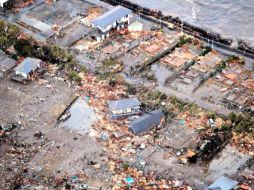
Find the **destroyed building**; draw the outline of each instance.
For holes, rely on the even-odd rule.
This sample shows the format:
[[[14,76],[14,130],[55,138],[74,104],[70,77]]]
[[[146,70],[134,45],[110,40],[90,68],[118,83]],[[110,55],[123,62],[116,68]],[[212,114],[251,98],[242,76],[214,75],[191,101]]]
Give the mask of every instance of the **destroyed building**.
[[[94,20],[92,22],[92,27],[95,27],[96,29],[95,33],[92,34],[94,35],[93,37],[98,41],[100,41],[104,39],[109,36],[109,34],[112,29],[116,29],[118,30],[122,28],[124,28],[126,23],[129,24],[129,18],[132,11],[124,7],[120,6],[116,6],[116,7],[112,9],[104,14],[98,17]]]
[[[137,98],[128,98],[130,99],[125,99],[112,101],[108,101],[108,105],[110,112],[110,118],[114,119],[122,116],[128,116],[139,113],[140,111],[140,106],[141,104]]]
[[[140,117],[132,122],[131,123],[129,127],[130,130],[136,135],[141,134],[160,125],[162,120],[164,116],[161,110],[155,110]]]

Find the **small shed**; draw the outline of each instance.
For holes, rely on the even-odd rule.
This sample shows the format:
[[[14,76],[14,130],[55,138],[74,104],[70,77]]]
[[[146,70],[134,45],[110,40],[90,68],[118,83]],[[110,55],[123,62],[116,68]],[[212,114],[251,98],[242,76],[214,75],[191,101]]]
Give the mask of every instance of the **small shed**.
[[[164,116],[164,115],[161,110],[155,110],[151,112],[150,112],[135,120],[130,124],[129,129],[136,135],[141,134],[160,125],[162,120]]]
[[[32,74],[38,69],[40,69],[43,63],[40,59],[38,59],[27,57],[29,58],[24,59],[14,70],[15,70],[15,74],[21,76],[26,79],[29,79]]]
[[[140,21],[136,21],[132,23],[128,26],[128,30],[131,31],[135,31],[133,32],[138,31],[142,31],[143,29],[143,23],[139,22]]]
[[[238,182],[227,177],[222,176],[222,177],[217,180],[208,187],[209,190],[231,190],[235,188],[237,186]]]
[[[127,98],[129,99],[125,99],[110,101],[108,101],[108,105],[110,112],[111,116],[115,117],[122,116],[126,116],[138,113],[140,112],[140,106],[141,104],[137,98]]]

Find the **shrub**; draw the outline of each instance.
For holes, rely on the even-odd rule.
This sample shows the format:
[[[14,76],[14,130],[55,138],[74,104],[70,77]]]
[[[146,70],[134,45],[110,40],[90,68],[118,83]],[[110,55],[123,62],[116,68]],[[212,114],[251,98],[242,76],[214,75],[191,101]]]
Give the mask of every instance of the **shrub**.
[[[79,72],[74,71],[70,71],[69,74],[69,79],[73,81],[80,82],[81,82],[82,79],[81,78],[78,73]]]
[[[137,91],[136,87],[133,86],[129,84],[127,84],[127,93],[130,95],[134,95],[138,92]]]
[[[185,44],[193,42],[191,41],[193,40],[189,37],[184,36],[182,37],[181,37],[179,41],[178,46],[179,47],[183,46]]]
[[[210,46],[206,46],[206,47],[202,49],[201,53],[199,54],[200,56],[204,56],[213,50],[212,49]]]

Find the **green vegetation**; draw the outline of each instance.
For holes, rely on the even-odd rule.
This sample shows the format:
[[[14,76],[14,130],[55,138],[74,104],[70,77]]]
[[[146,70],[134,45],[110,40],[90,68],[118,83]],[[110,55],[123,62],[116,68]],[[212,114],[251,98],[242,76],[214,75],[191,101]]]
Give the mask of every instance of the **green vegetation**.
[[[0,48],[4,51],[9,48],[9,47],[15,43],[18,38],[19,35],[20,37],[21,32],[19,28],[15,25],[14,24],[6,23],[2,20],[0,20]]]
[[[219,65],[216,69],[216,73],[221,73],[223,69],[225,69],[227,65],[228,64],[224,61],[221,61]]]
[[[81,78],[78,73],[78,72],[72,70],[72,72],[71,70],[68,74],[69,79],[73,81],[75,81],[79,83],[80,83],[82,79]]]
[[[4,22],[6,21],[0,20],[0,48],[4,51],[6,51],[9,47],[13,46],[16,52],[17,56],[27,57],[27,56],[41,59],[49,63],[61,65],[65,65],[67,63],[73,68],[76,63],[74,57],[71,55],[65,50],[56,45],[52,45],[44,44],[43,45],[39,44],[33,39],[31,37],[27,37],[21,36],[21,32],[17,25],[6,23]]]
[[[23,39],[18,39],[14,44],[14,48],[16,51],[18,56],[27,57],[27,56],[31,57],[35,57],[43,60],[49,63],[56,64],[57,64],[64,67],[68,62],[68,69],[73,68],[77,65],[76,64],[74,57],[65,50],[56,45],[41,45],[37,44],[37,42],[31,38],[24,38],[26,39],[21,38]]]
[[[126,83],[127,91],[128,95],[135,95],[137,92],[137,88],[132,85],[128,83]]]
[[[236,62],[238,62],[240,64],[244,64],[244,60],[239,57],[235,55],[231,55],[231,57],[230,55],[226,61],[229,63]]]
[[[191,112],[192,113],[196,113],[197,109],[198,111],[198,106],[194,104],[192,104],[186,103],[182,101],[175,97],[170,97],[163,93],[159,91],[155,90],[149,90],[146,88],[138,88],[134,87],[127,83],[126,82],[127,91],[129,95],[134,95],[138,97],[142,104],[142,108],[143,110],[148,112],[157,109],[161,109],[165,115],[165,118],[166,122],[171,122],[173,118],[175,118],[178,114],[180,112],[187,110]]]
[[[232,55],[228,57],[227,62],[237,61],[241,59],[239,57],[235,55]]]
[[[184,36],[182,36],[179,40],[178,47],[180,47],[184,45],[184,44],[191,43],[192,42],[192,38]]]
[[[109,79],[110,81],[115,80],[117,79],[116,75],[122,71],[123,69],[124,68],[122,63],[118,61],[111,59],[107,59],[102,62],[102,65],[96,68],[96,73],[99,79],[101,80],[105,80]],[[119,80],[119,75],[118,78]]]
[[[254,137],[254,118],[247,114],[242,114],[236,115],[235,113],[231,113],[229,116],[229,118],[232,124],[231,125],[232,130],[237,133],[248,134]]]
[[[253,138],[254,138],[254,118],[251,116],[247,114],[236,114],[232,112],[232,113],[229,114],[228,119],[229,119],[231,123],[230,124],[226,124],[222,125],[220,129],[218,130],[222,131],[235,132],[235,133],[247,135]]]
[[[37,43],[33,38],[29,37],[25,37],[21,35],[21,31],[16,25],[8,23],[0,19],[0,48],[7,53],[8,53],[7,49],[14,46],[15,54],[10,55],[14,58],[23,57],[34,57],[42,60],[48,63],[60,65],[60,68],[65,68],[69,73],[68,75],[70,79],[79,82],[82,80],[78,75],[78,71],[86,72],[86,68],[83,66],[77,66],[74,56],[69,53],[64,49],[56,45],[42,44]]]
[[[217,74],[222,72],[224,68],[228,67],[227,66],[227,62],[225,61],[221,61],[219,65],[214,71],[210,73],[210,77],[216,76]]]
[[[212,49],[210,46],[205,46],[207,47],[204,47],[199,55],[200,56],[204,56],[213,50]]]
[[[114,60],[110,59],[105,59],[107,60],[103,60],[102,65],[105,67],[110,67],[114,65],[115,65],[115,64]]]

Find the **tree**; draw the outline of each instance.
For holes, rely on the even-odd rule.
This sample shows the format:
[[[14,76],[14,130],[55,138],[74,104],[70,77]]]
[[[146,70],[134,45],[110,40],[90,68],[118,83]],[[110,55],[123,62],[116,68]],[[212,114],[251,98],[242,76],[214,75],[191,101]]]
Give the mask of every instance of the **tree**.
[[[20,34],[21,33],[19,27],[13,24],[8,24],[7,27],[7,36],[9,40],[10,40],[13,44],[15,40],[16,41],[17,38]]]
[[[9,45],[9,39],[8,41],[7,37],[3,36],[0,36],[0,48],[2,49],[6,49]]]
[[[34,48],[33,48],[29,39],[19,39],[15,42],[14,47],[17,53],[21,55],[22,56],[32,56],[34,52]]]
[[[6,23],[2,20],[0,18],[0,34],[1,36],[5,35],[6,31],[5,32],[6,27]]]

